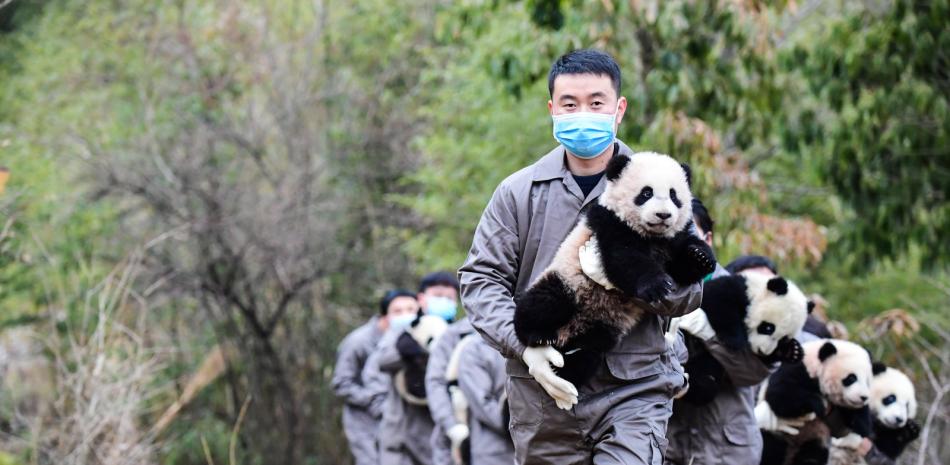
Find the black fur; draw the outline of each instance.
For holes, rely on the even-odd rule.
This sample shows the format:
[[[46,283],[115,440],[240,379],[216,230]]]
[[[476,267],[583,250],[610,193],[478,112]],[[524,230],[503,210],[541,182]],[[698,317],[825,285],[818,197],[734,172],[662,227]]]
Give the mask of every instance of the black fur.
[[[920,433],[920,426],[913,420],[909,420],[902,428],[894,429],[889,428],[880,423],[875,421],[873,426],[874,432],[874,437],[873,442],[876,448],[892,459],[896,459],[903,452],[907,445],[917,439]]]
[[[570,321],[577,311],[574,293],[556,274],[548,274],[532,286],[529,291],[515,298],[517,307],[514,317],[514,326],[516,335],[522,343],[529,347],[552,345],[557,338],[557,331]]]
[[[426,398],[425,381],[426,368],[428,360],[428,353],[408,332],[404,332],[397,340],[396,345],[397,351],[404,363],[405,369],[405,379],[407,391],[414,396],[421,398]]]
[[[763,447],[760,465],[779,465],[783,464],[787,451],[787,444],[783,438],[777,434],[764,430],[760,430],[762,435],[763,443]]]
[[[702,341],[688,333],[683,332],[684,339],[689,355],[689,359],[684,365],[684,369],[689,375],[690,387],[682,399],[687,402],[697,405],[705,405],[712,401],[718,393],[725,374],[722,366],[706,348]]]
[[[872,418],[869,406],[865,406],[855,409],[836,406],[834,408],[839,411],[845,427],[851,432],[853,432],[863,437],[870,437],[872,433]]]
[[[886,371],[887,368],[885,364],[879,361],[877,361],[872,363],[872,374],[875,376],[882,373]]]
[[[785,295],[788,291],[788,282],[783,278],[779,276],[770,279],[767,283],[767,289],[777,295]]]
[[[614,151],[605,171],[607,181],[614,181],[618,179],[629,162],[631,157],[627,156],[618,156],[619,150],[619,144],[615,143],[614,146]]]
[[[783,337],[778,343],[775,351],[767,356],[760,356],[763,362],[768,365],[778,362],[789,363],[795,363],[799,362],[803,359],[804,353],[802,346],[795,338]]]
[[[704,285],[701,308],[705,311],[711,327],[715,330],[717,337],[721,343],[730,349],[739,350],[748,346],[748,332],[744,320],[747,314],[747,310],[751,304],[747,296],[747,287],[746,279],[741,275],[727,275],[707,281]]]
[[[692,188],[692,173],[691,168],[688,164],[682,163],[679,164],[683,168],[688,186]]]
[[[795,418],[813,412],[819,417],[823,417],[825,412],[823,397],[817,380],[810,377],[802,362],[790,364],[782,364],[775,373],[770,376],[765,396],[766,401],[777,416],[785,418]]]
[[[819,350],[818,356],[820,361],[823,362],[827,360],[830,357],[837,353],[837,349],[832,342],[825,342]]]
[[[587,223],[597,239],[600,248],[604,271],[609,281],[626,295],[652,302],[662,298],[672,291],[674,282],[684,286],[696,283],[715,269],[715,256],[708,245],[690,232],[692,222],[672,238],[641,236],[624,223],[614,212],[599,204],[594,204],[587,212]]]
[[[816,438],[805,442],[801,445],[791,462],[794,465],[827,465],[829,457],[829,451],[825,444],[820,440]]]

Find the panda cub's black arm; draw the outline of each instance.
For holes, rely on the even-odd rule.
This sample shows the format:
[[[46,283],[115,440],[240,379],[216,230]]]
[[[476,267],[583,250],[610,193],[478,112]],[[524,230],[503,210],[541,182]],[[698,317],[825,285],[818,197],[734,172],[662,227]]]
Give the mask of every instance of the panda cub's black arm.
[[[709,245],[692,233],[692,222],[690,222],[684,230],[678,232],[672,240],[671,249],[672,249],[671,260],[667,267],[670,276],[681,286],[687,286],[698,282],[715,270],[716,260],[714,253]]]
[[[874,425],[874,446],[880,451],[892,459],[896,459],[903,452],[907,445],[919,437],[920,431],[920,426],[913,420],[909,420],[902,428],[892,429],[886,427],[877,422]]]
[[[550,272],[544,275],[523,294],[516,297],[515,302],[514,327],[516,335],[521,343],[529,347],[534,347],[544,345],[553,345],[558,336],[559,330],[571,320],[577,311],[574,294],[570,288],[560,277],[557,273]]]
[[[766,401],[777,416],[784,418],[796,418],[813,412],[819,417],[823,417],[825,412],[824,402],[817,380],[811,378],[802,362],[791,364],[782,364],[775,373],[770,376],[765,396]]]
[[[635,233],[612,212],[599,204],[593,204],[587,212],[587,221],[598,242],[603,269],[609,282],[627,295],[649,302],[660,300],[674,290],[672,278],[666,273],[661,264],[650,255],[651,247],[656,247]]]

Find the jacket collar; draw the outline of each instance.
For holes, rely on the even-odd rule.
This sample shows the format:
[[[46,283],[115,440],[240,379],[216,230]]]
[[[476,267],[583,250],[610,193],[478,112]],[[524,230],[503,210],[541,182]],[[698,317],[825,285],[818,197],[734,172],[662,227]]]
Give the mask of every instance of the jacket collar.
[[[571,175],[565,159],[566,155],[565,149],[563,145],[559,145],[535,163],[532,178],[532,182],[537,182],[546,181],[554,179],[568,179]],[[623,142],[618,140],[616,141],[620,146],[619,153],[630,156],[634,152]]]

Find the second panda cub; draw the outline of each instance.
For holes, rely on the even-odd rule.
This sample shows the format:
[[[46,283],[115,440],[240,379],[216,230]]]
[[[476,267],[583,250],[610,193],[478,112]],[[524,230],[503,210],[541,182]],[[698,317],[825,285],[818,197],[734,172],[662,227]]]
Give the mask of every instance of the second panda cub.
[[[637,153],[630,156],[619,154],[617,145],[605,171],[606,187],[596,204],[592,204],[560,246],[551,264],[524,293],[517,297],[514,324],[517,337],[527,347],[551,345],[564,355],[564,366],[558,370],[558,375],[576,385],[587,380],[599,365],[599,361],[643,316],[645,303],[658,301],[668,295],[676,285],[687,286],[697,283],[714,270],[716,259],[710,247],[693,234],[689,169],[668,156],[650,152]],[[582,258],[581,249],[590,252]]]

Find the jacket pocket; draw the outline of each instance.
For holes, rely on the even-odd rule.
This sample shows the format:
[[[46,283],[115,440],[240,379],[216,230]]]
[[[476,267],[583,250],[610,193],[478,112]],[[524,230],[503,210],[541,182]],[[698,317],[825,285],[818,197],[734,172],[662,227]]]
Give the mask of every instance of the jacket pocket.
[[[665,432],[661,431],[661,427],[654,422],[651,425],[651,465],[663,465],[669,443],[665,436]]]
[[[738,423],[726,423],[723,427],[723,435],[729,443],[739,446],[747,446],[751,444],[753,439],[751,435],[753,428],[746,424]],[[759,434],[757,427],[754,432],[755,434]]]
[[[517,426],[536,425],[540,424],[543,418],[543,401],[546,394],[536,380],[532,377],[525,377],[510,374],[507,385],[508,404],[510,414],[509,427],[513,428]]]
[[[621,380],[630,381],[662,373],[668,370],[666,362],[661,353],[634,353],[613,352],[606,354],[606,362],[611,375]]]

